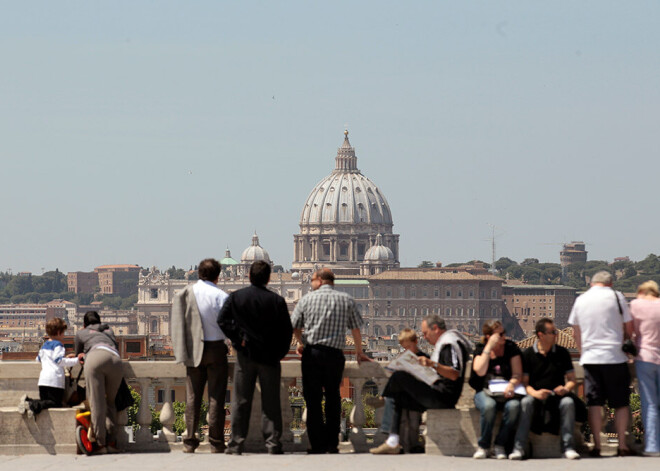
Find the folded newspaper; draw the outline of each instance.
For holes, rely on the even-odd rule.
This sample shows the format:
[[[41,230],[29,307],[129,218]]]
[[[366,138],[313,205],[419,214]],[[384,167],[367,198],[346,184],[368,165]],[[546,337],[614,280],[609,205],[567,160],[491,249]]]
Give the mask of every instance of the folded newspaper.
[[[405,371],[426,384],[431,385],[441,378],[433,368],[422,366],[418,361],[418,356],[408,350],[407,350],[390,362],[385,368],[391,371]]]
[[[488,382],[488,387],[489,391],[493,394],[504,394],[505,390],[509,383],[509,381],[505,379],[493,379]],[[527,395],[525,385],[518,383],[514,389],[514,393],[518,395]]]

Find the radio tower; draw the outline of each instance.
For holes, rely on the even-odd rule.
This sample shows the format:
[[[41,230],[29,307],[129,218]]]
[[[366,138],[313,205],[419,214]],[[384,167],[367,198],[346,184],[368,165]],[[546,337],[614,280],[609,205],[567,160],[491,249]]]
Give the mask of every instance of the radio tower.
[[[493,274],[497,274],[497,270],[495,266],[496,256],[496,239],[495,232],[496,226],[490,223],[487,225],[491,226],[492,232],[492,237],[489,239],[485,239],[491,242],[492,252],[492,263],[489,271]]]

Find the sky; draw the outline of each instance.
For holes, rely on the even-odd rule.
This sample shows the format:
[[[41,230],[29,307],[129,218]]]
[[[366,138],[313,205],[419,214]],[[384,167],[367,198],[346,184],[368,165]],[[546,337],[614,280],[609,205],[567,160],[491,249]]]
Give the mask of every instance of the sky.
[[[346,127],[362,173],[375,182],[388,200],[400,242],[401,266],[415,266],[423,260],[446,263],[491,259],[491,224],[496,226],[497,256],[558,262],[562,242],[585,240],[590,260],[629,256],[636,261],[659,251],[660,218],[656,216],[660,109],[660,3],[653,1],[370,1],[311,2],[307,1],[130,1],[3,1],[0,18],[0,191],[0,271],[89,271],[102,264],[132,263],[147,267],[188,267],[209,256],[222,258],[228,246],[237,260],[255,232],[275,263],[290,268],[302,205],[315,184],[331,172]]]

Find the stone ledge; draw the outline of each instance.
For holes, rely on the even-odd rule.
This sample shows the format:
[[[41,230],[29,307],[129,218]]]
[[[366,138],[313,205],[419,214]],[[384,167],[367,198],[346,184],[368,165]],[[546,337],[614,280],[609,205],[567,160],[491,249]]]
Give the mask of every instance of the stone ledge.
[[[426,415],[425,449],[427,454],[433,454],[446,456],[471,457],[477,448],[480,431],[480,413],[475,407],[468,409],[441,409],[427,410]],[[548,433],[538,435],[530,432],[529,443],[534,458],[558,458],[562,456],[559,436]],[[575,434],[576,449],[585,449],[584,441],[577,424]],[[495,427],[496,431],[499,427],[501,415],[499,412]]]
[[[15,407],[0,407],[0,455],[45,454],[67,453],[76,454],[77,446],[75,437],[76,421],[75,417],[78,410],[71,408],[56,408],[45,410],[36,416],[36,420],[19,413]]]

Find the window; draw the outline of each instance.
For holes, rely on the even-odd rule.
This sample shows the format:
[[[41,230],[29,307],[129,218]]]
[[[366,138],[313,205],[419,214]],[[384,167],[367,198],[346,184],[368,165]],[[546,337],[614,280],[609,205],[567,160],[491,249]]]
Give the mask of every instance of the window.
[[[448,289],[446,291],[446,297],[449,298],[451,297],[451,291],[452,290]]]
[[[410,292],[411,298],[415,298],[416,296],[416,288],[412,287],[414,288],[411,288]]]
[[[457,297],[460,298],[462,298],[463,294],[463,293],[462,289],[459,289],[457,293]]]
[[[380,296],[380,292],[379,288],[374,288],[373,290],[374,294],[374,298],[375,296],[376,298]]]
[[[434,297],[438,298],[439,296],[439,289],[435,288],[437,289],[434,289]]]
[[[406,314],[406,309],[402,307],[400,307],[399,310],[399,315],[401,316],[405,316]]]
[[[164,389],[160,389],[156,392],[158,393],[157,402],[159,403],[163,403],[164,401],[165,395],[165,391]],[[170,391],[171,395],[171,401],[174,402],[175,400],[175,392],[172,388]]]
[[[469,298],[474,298],[474,290],[469,290],[468,295]]]
[[[151,333],[157,333],[158,331],[158,320],[155,319],[151,321]]]
[[[497,299],[497,289],[493,288],[491,292],[491,298],[495,299],[496,297]]]
[[[400,288],[399,293],[399,297],[401,298],[405,298],[405,290],[404,288]]]
[[[139,341],[127,341],[125,344],[125,351],[128,353],[140,353],[141,351],[141,345]]]
[[[157,288],[154,288],[150,289],[150,298],[153,299],[157,299],[158,297],[158,290]]]
[[[458,307],[456,310],[456,312],[457,316],[458,316],[462,317],[463,315],[463,309],[462,307]]]
[[[340,247],[340,255],[343,256],[348,256],[348,245],[346,244],[341,244]]]
[[[423,298],[424,297],[427,297],[427,291],[425,288],[422,293]]]
[[[329,256],[330,254],[330,243],[323,243],[323,253],[325,256]]]
[[[412,316],[416,316],[417,314],[417,308],[411,308],[411,314]]]
[[[391,298],[392,296],[392,292],[391,288],[387,288],[386,292],[386,296],[387,298]]]
[[[452,311],[450,307],[446,307],[448,308],[445,308],[445,315],[447,316],[451,316]]]

